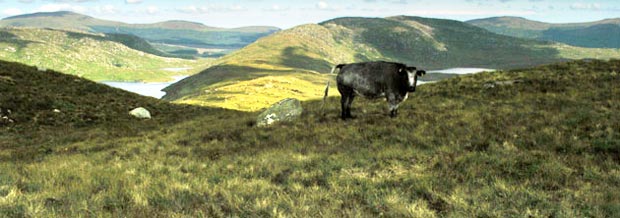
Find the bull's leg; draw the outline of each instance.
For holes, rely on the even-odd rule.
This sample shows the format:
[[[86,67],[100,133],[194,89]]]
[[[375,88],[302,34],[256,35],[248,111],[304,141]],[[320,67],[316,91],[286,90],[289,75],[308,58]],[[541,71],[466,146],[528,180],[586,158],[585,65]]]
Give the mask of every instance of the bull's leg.
[[[344,121],[347,117],[347,106],[348,98],[349,96],[341,94],[341,117]]]
[[[398,115],[398,104],[394,105],[390,104],[389,106],[390,112],[390,117],[394,118],[395,117]]]
[[[387,98],[388,106],[390,113],[390,117],[392,117],[393,118],[397,116],[398,112],[398,108],[401,101],[396,98],[396,96],[390,95],[388,95]]]
[[[341,95],[341,118],[344,120],[348,118],[351,118],[351,113],[350,111],[352,102],[354,97],[354,93],[353,89],[347,86],[340,84],[338,84],[338,89]]]
[[[353,117],[351,113],[351,106],[354,99],[355,95],[352,94],[352,96],[351,94],[347,100],[349,100],[346,103],[346,118],[353,118]]]
[[[398,115],[398,109],[394,109],[390,111],[390,117],[394,118],[395,117]]]

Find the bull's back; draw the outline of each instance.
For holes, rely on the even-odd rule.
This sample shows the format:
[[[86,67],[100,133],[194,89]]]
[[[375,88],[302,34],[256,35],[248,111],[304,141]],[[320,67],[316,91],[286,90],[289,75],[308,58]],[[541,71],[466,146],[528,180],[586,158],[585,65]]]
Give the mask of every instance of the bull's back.
[[[338,86],[345,86],[351,88],[358,94],[367,97],[380,97],[384,95],[386,83],[386,77],[390,72],[397,71],[397,65],[385,62],[367,62],[363,63],[359,63],[346,65],[342,67],[337,77]]]

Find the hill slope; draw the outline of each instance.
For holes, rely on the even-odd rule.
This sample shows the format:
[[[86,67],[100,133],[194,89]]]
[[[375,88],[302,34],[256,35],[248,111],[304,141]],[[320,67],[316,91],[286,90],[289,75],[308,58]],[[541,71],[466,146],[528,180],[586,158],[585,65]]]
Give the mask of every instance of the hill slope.
[[[384,102],[360,100],[354,103],[354,112],[359,118],[345,122],[338,118],[338,98],[328,98],[327,117],[320,116],[320,101],[304,102],[304,113],[300,120],[264,128],[251,127],[256,114],[176,105],[137,96],[67,75],[37,72],[35,68],[0,62],[0,108],[20,113],[24,109],[39,119],[16,120],[35,129],[2,125],[0,134],[0,217],[69,217],[89,216],[156,217],[243,217],[254,216],[277,217],[520,217],[524,215],[535,217],[618,217],[620,201],[620,137],[619,60],[563,63],[529,69],[476,74],[423,85],[403,104],[398,119],[387,119]],[[155,113],[154,120],[138,120],[127,118],[126,111],[137,105],[146,106]],[[88,121],[79,114],[96,114],[96,122]],[[79,102],[74,111],[69,104],[61,102]],[[59,106],[62,114],[50,113]],[[57,116],[68,117],[55,122]],[[102,100],[93,101],[93,94]],[[13,87],[7,83],[24,84]]]
[[[143,131],[158,129],[162,125],[179,122],[208,111],[210,109],[172,104],[152,98],[142,96],[94,82],[86,79],[49,70],[43,72],[34,67],[12,62],[0,61],[0,129],[1,135],[0,150],[17,149],[21,152],[18,156],[25,157],[37,151],[28,145],[38,148],[57,143],[54,137],[67,139],[72,142],[78,142],[94,136],[84,133],[94,131],[101,136],[121,136],[136,135]],[[129,116],[128,112],[137,107],[144,107],[151,111],[153,119],[146,121],[141,121]],[[11,137],[16,137],[9,140],[4,140]]]
[[[75,30],[99,33],[107,33],[130,34],[143,38],[151,42],[196,47],[212,47],[237,48],[242,47],[252,42],[261,37],[271,34],[279,29],[275,27],[246,27],[230,29],[211,27],[199,23],[183,21],[171,21],[149,24],[130,24],[119,22],[98,19],[88,16],[72,12],[44,12],[38,13],[14,16],[0,20],[0,27],[25,27],[48,28],[67,30]]]
[[[143,40],[134,36],[114,34],[106,35],[100,35],[56,30],[23,28],[11,28],[7,29],[0,29],[0,59],[19,62],[44,68],[52,69],[98,81],[131,81],[142,80],[155,81],[170,80],[171,76],[182,74],[189,74],[194,72],[171,72],[162,68],[180,67],[199,68],[205,65],[206,60],[186,60],[174,58],[167,58],[149,54],[159,52]]]
[[[502,69],[536,65],[569,59],[590,58],[607,58],[620,56],[620,50],[584,49],[553,43],[522,39],[495,34],[480,28],[457,21],[400,16],[387,18],[340,18],[317,24],[309,24],[282,31],[261,39],[254,43],[215,62],[214,67],[167,87],[165,99],[186,103],[223,107],[246,110],[256,110],[269,105],[285,97],[297,97],[303,99],[320,98],[326,83],[331,77],[320,73],[327,73],[334,64],[373,60],[389,60],[406,63],[426,70],[457,67],[469,67]]]
[[[534,39],[546,40],[564,43],[575,46],[595,48],[620,48],[620,18],[603,20],[594,22],[582,23],[577,23],[555,24],[533,21],[518,17],[494,17],[492,18],[480,19],[467,21],[467,23],[484,28],[495,33],[511,36]]]

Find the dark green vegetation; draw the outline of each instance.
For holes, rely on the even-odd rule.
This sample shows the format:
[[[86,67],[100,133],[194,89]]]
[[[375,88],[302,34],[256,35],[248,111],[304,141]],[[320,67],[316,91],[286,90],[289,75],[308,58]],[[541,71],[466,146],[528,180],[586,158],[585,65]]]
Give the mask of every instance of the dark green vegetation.
[[[147,42],[142,39],[132,35],[116,34],[96,34],[46,29],[18,28],[0,28],[0,60],[15,61],[47,69],[52,69],[98,81],[164,81],[171,80],[171,76],[192,74],[204,68],[209,63],[206,59],[190,60],[162,57],[168,55],[154,48]],[[172,72],[164,69],[181,67],[193,69],[181,72]]]
[[[118,42],[132,49],[140,51],[158,56],[165,57],[178,57],[191,58],[194,57],[189,55],[185,56],[167,53],[159,50],[154,47],[149,43],[145,40],[141,38],[134,35],[126,34],[108,33],[101,37],[94,37],[89,35],[76,33],[76,35],[82,35],[82,37],[87,37],[100,38],[100,40],[108,40]]]
[[[287,96],[277,96],[284,90],[298,92],[295,96],[304,99],[320,98],[326,81],[331,78],[325,76],[335,64],[375,60],[388,60],[400,62],[427,70],[460,67],[471,67],[501,69],[510,69],[572,59],[620,57],[620,49],[588,49],[569,46],[563,44],[526,39],[522,39],[496,34],[459,21],[399,16],[386,18],[340,18],[316,24],[303,25],[273,34],[216,61],[212,67],[168,87],[165,99],[185,103],[249,110],[256,110],[274,103]],[[274,76],[288,82],[277,82],[269,83],[264,80],[268,76]],[[273,97],[253,100],[256,95]],[[296,84],[298,80],[308,84]],[[242,87],[238,82],[244,82]]]
[[[91,137],[119,137],[138,134],[141,130],[156,130],[162,125],[185,120],[197,116],[203,115],[210,110],[190,106],[174,105],[149,97],[145,97],[74,76],[65,75],[51,70],[44,72],[38,71],[36,67],[32,67],[10,62],[0,61],[0,117],[6,116],[5,120],[0,118],[2,149],[15,149],[15,157],[27,157],[34,158],[36,153],[48,145],[71,143],[86,140]],[[128,115],[128,111],[141,106],[147,108],[159,118],[142,122],[138,122]],[[10,157],[2,156],[3,160]],[[56,108],[60,112],[53,112]],[[166,114],[165,118],[159,114]]]
[[[555,24],[533,21],[518,17],[495,17],[468,21],[467,23],[484,28],[495,33],[523,38],[538,39],[559,42],[575,46],[594,48],[620,48],[620,18],[614,19],[608,19],[594,22],[582,23],[577,23]]]
[[[211,27],[198,23],[183,21],[172,21],[150,24],[128,24],[120,22],[102,20],[72,12],[45,12],[41,13],[28,14],[5,18],[0,21],[0,27],[25,27],[48,28],[67,30],[75,30],[100,33],[131,34],[147,40],[153,43],[161,43],[201,48],[218,48],[237,49],[253,42],[257,39],[279,30],[278,28],[272,27],[245,27],[228,29],[222,28]]]
[[[109,88],[71,76],[50,72],[45,73],[17,64],[0,62],[0,114],[16,121],[0,125],[0,217],[79,217],[84,216],[143,217],[224,216],[351,217],[619,217],[620,208],[620,60],[563,63],[522,70],[503,71],[464,76],[421,86],[401,107],[399,118],[387,119],[384,102],[360,100],[354,103],[354,114],[359,118],[345,122],[339,120],[338,98],[328,98],[327,117],[320,116],[321,101],[303,102],[304,112],[300,120],[264,128],[253,127],[256,113],[250,113],[175,105]],[[152,120],[131,119],[126,113],[134,106],[145,106],[155,114]]]

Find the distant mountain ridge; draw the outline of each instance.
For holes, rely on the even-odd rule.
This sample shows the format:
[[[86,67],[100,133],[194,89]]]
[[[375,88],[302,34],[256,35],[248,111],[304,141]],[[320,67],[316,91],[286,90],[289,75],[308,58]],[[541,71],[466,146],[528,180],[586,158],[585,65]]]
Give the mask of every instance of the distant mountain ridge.
[[[145,39],[151,42],[197,47],[242,47],[253,42],[259,38],[280,30],[276,27],[253,27],[225,28],[211,27],[200,23],[194,22],[176,20],[147,24],[130,24],[121,22],[98,19],[85,15],[73,12],[65,11],[58,12],[43,12],[31,14],[19,15],[5,18],[0,21],[0,27],[24,27],[47,28],[66,30],[93,32],[94,33],[110,33],[131,34]]]
[[[519,17],[507,17],[494,17],[467,21],[467,23],[484,28],[495,33],[517,37],[553,41],[581,47],[598,48],[620,48],[620,18],[606,19],[592,22],[574,23],[548,23],[530,20]]]
[[[308,24],[281,31],[264,38],[216,61],[211,68],[173,84],[165,89],[167,93],[164,99],[185,103],[231,108],[245,110],[257,110],[288,96],[294,96],[302,99],[321,98],[327,80],[333,79],[327,74],[335,64],[379,60],[397,61],[426,70],[460,67],[467,67],[501,69],[525,67],[573,59],[587,58],[607,58],[620,55],[620,50],[602,49],[584,49],[551,42],[517,38],[496,34],[460,21],[403,16],[384,18],[347,17],[330,20],[316,24]]]
[[[165,81],[170,80],[172,76],[183,74],[190,74],[190,72],[170,72],[162,69],[176,67],[195,68],[199,69],[203,67],[205,60],[187,60],[175,58],[162,57],[161,52],[155,49],[148,43],[142,39],[133,35],[115,34],[98,34],[60,30],[29,28],[0,28],[0,60],[13,61],[36,66],[43,69],[52,69],[70,74],[77,75],[96,81]]]

